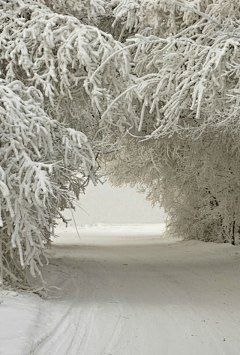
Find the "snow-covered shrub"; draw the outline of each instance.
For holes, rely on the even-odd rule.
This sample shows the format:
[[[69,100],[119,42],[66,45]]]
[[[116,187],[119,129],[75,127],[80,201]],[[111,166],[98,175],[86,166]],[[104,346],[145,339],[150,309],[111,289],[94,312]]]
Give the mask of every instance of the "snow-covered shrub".
[[[175,138],[148,140],[143,143],[134,138],[124,138],[125,147],[117,154],[108,155],[104,156],[104,163],[101,168],[109,177],[111,183],[116,186],[122,186],[126,184],[137,187],[140,192],[145,192],[148,198],[153,204],[164,207],[169,216],[168,221],[169,230],[177,235],[206,241],[229,242],[237,242],[240,222],[239,214],[240,204],[240,188],[239,184],[240,174],[240,163],[239,152],[236,148],[239,137],[231,137],[224,135],[213,141],[202,140],[194,141],[190,139],[180,140],[177,145]]]

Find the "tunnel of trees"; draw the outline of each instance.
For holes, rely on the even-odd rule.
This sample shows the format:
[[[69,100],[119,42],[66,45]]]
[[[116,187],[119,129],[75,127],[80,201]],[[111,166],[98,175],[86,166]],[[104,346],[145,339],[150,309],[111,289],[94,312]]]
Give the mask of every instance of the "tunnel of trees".
[[[146,192],[149,200],[164,207],[169,217],[168,227],[171,232],[189,238],[207,241],[238,243],[240,220],[240,8],[239,0],[4,0],[0,0],[0,245],[1,283],[28,288],[28,274],[41,276],[40,266],[45,263],[44,248],[49,244],[58,218],[64,218],[61,211],[72,206],[73,200],[81,195],[90,180],[97,184],[100,175],[106,175],[114,186],[128,184]]]

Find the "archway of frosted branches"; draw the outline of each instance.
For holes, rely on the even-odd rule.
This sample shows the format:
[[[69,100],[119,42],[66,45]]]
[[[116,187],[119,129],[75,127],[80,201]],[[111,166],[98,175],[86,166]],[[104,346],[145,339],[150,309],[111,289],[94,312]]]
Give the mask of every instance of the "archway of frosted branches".
[[[0,200],[1,206],[0,239],[1,282],[17,285],[27,284],[27,275],[42,275],[39,267],[44,261],[44,247],[48,244],[56,223],[65,208],[71,207],[73,199],[79,196],[90,180],[97,183],[99,175],[106,175],[114,185],[130,184],[144,191],[152,202],[164,206],[169,216],[169,229],[185,237],[210,241],[237,243],[239,238],[240,178],[239,112],[240,92],[239,34],[240,6],[237,0],[213,0],[199,1],[158,0],[144,1],[107,0],[79,1],[18,0],[6,1],[0,0],[0,68],[0,125],[1,131],[0,154]]]

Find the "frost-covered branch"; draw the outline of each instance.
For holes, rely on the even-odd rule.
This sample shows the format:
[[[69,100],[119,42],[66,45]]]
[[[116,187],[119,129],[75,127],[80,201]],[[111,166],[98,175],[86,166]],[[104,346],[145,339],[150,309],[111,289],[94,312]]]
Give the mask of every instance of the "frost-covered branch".
[[[92,78],[93,74],[109,56],[123,48],[122,44],[114,40],[113,36],[94,26],[108,11],[103,0],[79,1],[57,1],[14,0],[12,1],[0,1],[0,45],[1,115],[2,121],[0,146],[1,170],[1,212],[2,268],[5,280],[23,282],[23,269],[29,269],[32,275],[40,272],[38,266],[41,262],[41,256],[44,245],[49,242],[59,211],[71,206],[71,200],[81,192],[90,178],[95,182],[95,156],[100,152],[114,149],[119,138],[107,135],[103,136],[104,129],[99,125],[100,113],[107,105],[107,100],[119,93],[119,88],[116,84],[117,80],[123,84],[128,81],[129,61],[129,51],[121,51],[116,55]]]
[[[240,135],[239,114],[240,90],[240,50],[240,5],[238,1],[212,0],[207,1],[193,0],[141,0],[133,1],[115,0],[114,7],[115,23],[121,22],[128,34],[126,45],[131,46],[132,60],[131,82],[116,96],[111,100],[101,119],[110,125],[119,121],[119,117],[128,117],[128,122],[134,122],[130,128],[130,136],[123,139],[125,146],[120,155],[107,156],[103,159],[106,163],[105,172],[114,184],[128,183],[139,186],[140,190],[147,190],[149,199],[164,206],[169,214],[172,230],[183,235],[204,240],[237,241],[240,222],[238,215],[240,190],[238,182],[240,177],[239,172]]]
[[[137,85],[131,90],[131,95],[122,95],[129,92],[128,87],[114,99],[104,115],[108,112],[111,117],[121,108],[124,100],[127,110],[126,114],[134,118],[137,127],[141,130],[146,112],[155,117],[155,124],[152,128],[152,136],[157,137],[171,136],[176,133],[185,136],[191,135],[197,137],[210,128],[218,130],[225,130],[230,124],[233,129],[239,130],[238,116],[239,88],[239,23],[237,19],[239,15],[239,4],[233,1],[230,11],[226,12],[225,2],[206,2],[202,5],[198,2],[182,2],[183,7],[179,1],[141,1],[135,2],[133,6],[121,0],[115,10],[116,18],[125,18],[123,8],[136,11],[134,18],[139,18],[138,34],[128,39],[128,44],[136,45],[133,60]],[[152,14],[158,19],[157,34],[148,36],[140,33],[145,19],[150,29],[154,30]],[[170,21],[169,12],[173,11],[172,25],[168,26],[164,22],[160,23],[164,16]],[[218,21],[218,25],[208,17],[213,14]],[[136,111],[136,100],[140,106]],[[126,27],[130,20],[126,18]],[[165,28],[165,35],[160,31]],[[198,11],[200,16],[195,17]],[[193,6],[196,11],[192,11]],[[206,14],[205,18],[202,14]],[[176,20],[179,25],[174,22]]]
[[[24,270],[29,269],[32,275],[41,274],[38,265],[42,265],[43,248],[50,240],[59,212],[66,207],[70,207],[74,195],[78,195],[84,176],[88,176],[95,164],[94,157],[86,137],[83,133],[70,129],[51,119],[43,110],[43,98],[41,92],[33,87],[26,87],[19,81],[15,81],[9,84],[1,79],[0,84],[0,129],[1,133],[0,148],[0,238],[3,252],[1,263],[3,270],[4,280],[8,279],[15,282],[23,282]],[[81,172],[81,176],[77,175]]]
[[[99,114],[104,111],[111,98],[117,96],[126,85],[129,80],[130,58],[128,50],[122,50],[123,44],[115,40],[112,36],[95,26],[88,24],[72,15],[66,15],[62,9],[63,14],[54,12],[49,7],[34,0],[14,0],[10,2],[2,2],[0,9],[0,25],[2,29],[0,36],[0,55],[1,77],[10,82],[14,80],[20,80],[28,86],[35,86],[43,93],[45,110],[50,116],[79,130],[85,130],[91,141],[98,130]],[[75,2],[77,7],[88,9],[95,12],[93,2],[95,6],[100,1],[93,1],[86,6],[85,2]],[[62,1],[52,2],[53,10],[55,5],[61,8]],[[101,66],[111,55],[112,57],[100,71]],[[91,122],[91,130],[86,123],[86,116]],[[98,150],[102,149],[99,136],[98,138]],[[96,23],[93,18],[91,23]]]

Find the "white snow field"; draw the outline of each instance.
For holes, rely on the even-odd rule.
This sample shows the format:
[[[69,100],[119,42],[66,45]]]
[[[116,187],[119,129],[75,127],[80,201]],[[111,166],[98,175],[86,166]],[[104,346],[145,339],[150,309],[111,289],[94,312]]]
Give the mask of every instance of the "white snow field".
[[[60,288],[53,291],[50,299],[42,299],[35,295],[4,291],[0,293],[0,355],[169,355],[240,355],[240,248],[231,245],[177,240],[163,234],[164,225],[129,226],[108,226],[100,225],[93,227],[79,228],[79,236],[74,228],[57,230],[58,235],[51,250],[49,250],[50,265],[43,269],[44,277],[49,286],[54,285]]]

